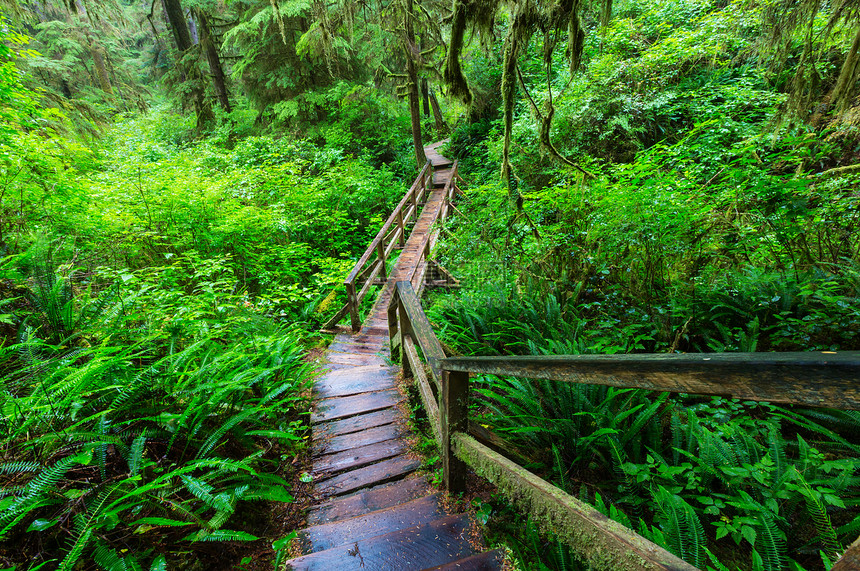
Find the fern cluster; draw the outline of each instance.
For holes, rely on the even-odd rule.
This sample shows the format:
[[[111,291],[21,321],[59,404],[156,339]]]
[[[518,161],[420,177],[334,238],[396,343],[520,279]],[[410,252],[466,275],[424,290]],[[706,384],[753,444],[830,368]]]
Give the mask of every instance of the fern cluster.
[[[597,483],[583,487],[587,499],[603,498],[604,512],[698,567],[723,569],[722,558],[739,567],[774,571],[820,565],[822,561],[835,559],[860,531],[860,440],[860,415],[855,411],[812,410],[725,399],[650,393],[646,391],[576,383],[482,376],[473,385],[478,421],[507,436],[532,453],[532,459],[563,488],[576,481]],[[609,340],[609,334],[635,339],[630,331],[594,332],[590,323],[567,310],[551,295],[540,301],[484,292],[470,299],[436,305],[433,317],[443,324],[447,343],[469,354],[529,353],[534,354],[581,353],[589,339],[607,349],[631,350],[631,345],[620,347]],[[601,347],[591,346],[587,350],[600,352]]]
[[[109,339],[128,335],[128,326],[141,318],[136,313],[129,317],[130,300],[138,292],[108,288],[92,299],[71,297],[67,287],[53,286],[33,293],[32,325],[17,343],[0,348],[0,404],[3,444],[0,456],[0,542],[18,546],[18,562],[72,570],[84,559],[103,569],[166,569],[180,564],[175,555],[152,548],[165,542],[248,541],[257,539],[235,515],[251,502],[292,502],[280,465],[280,455],[294,453],[305,427],[300,415],[310,373],[297,332],[276,327],[264,332],[215,324],[191,337],[174,337],[152,329],[135,344],[112,344]],[[124,324],[126,332],[105,328],[105,323]]]

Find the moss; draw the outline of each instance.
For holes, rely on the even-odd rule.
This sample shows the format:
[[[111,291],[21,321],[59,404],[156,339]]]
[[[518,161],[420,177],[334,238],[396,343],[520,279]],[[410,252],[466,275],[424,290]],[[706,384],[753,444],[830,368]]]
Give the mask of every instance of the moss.
[[[457,456],[480,475],[490,481],[510,500],[526,512],[544,529],[557,535],[559,539],[568,544],[579,557],[593,569],[611,569],[621,571],[664,569],[693,569],[690,566],[586,505],[546,482],[537,483],[524,477],[525,470],[489,449],[484,450],[482,446],[463,434],[455,434],[452,438],[452,445]],[[645,558],[639,552],[652,553],[656,562]],[[594,521],[606,530],[589,526],[587,519]]]

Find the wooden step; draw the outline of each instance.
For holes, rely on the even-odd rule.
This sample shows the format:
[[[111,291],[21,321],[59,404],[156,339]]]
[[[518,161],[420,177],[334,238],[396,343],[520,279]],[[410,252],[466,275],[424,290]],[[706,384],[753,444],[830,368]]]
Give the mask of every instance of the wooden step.
[[[313,447],[313,456],[317,457],[349,450],[360,447],[399,438],[405,434],[405,430],[397,423],[389,423],[338,436],[327,438],[314,438]]]
[[[342,364],[354,366],[377,365],[387,366],[385,358],[379,354],[357,354],[334,352],[329,351],[325,356],[326,360],[331,363]]]
[[[316,402],[315,410],[311,417],[311,422],[315,423],[349,417],[394,406],[404,399],[396,389],[387,389],[374,392],[342,397],[338,397],[323,399]]]
[[[333,371],[327,373],[315,383],[313,390],[320,398],[328,398],[342,396],[346,396],[395,387],[396,378],[399,368],[379,365],[369,365]]]
[[[360,332],[356,333],[348,332],[342,332],[337,334],[332,341],[334,343],[357,343],[362,344],[377,343],[382,345],[388,342],[388,334],[387,329],[383,331],[377,329],[375,333],[371,334],[367,329],[363,328]]]
[[[351,495],[335,498],[312,508],[308,516],[308,523],[313,525],[344,520],[407,502],[427,494],[429,487],[429,482],[425,476],[415,476],[363,490]]]
[[[352,470],[369,465],[406,453],[408,448],[404,441],[397,439],[352,448],[344,451],[319,457],[313,463],[313,474],[315,478],[334,475],[348,470]]]
[[[425,569],[424,571],[499,571],[503,569],[504,557],[500,549],[481,553],[448,563]]]
[[[374,342],[370,343],[352,343],[334,342],[328,347],[329,351],[334,352],[348,353],[352,354],[356,353],[363,354],[377,354],[382,350],[384,346]]]
[[[430,522],[445,516],[439,505],[438,493],[413,500],[388,508],[336,522],[312,526],[300,532],[299,537],[303,553],[307,554],[332,548],[341,545],[350,545],[354,542]]]
[[[341,420],[315,424],[312,428],[314,442],[378,427],[396,422],[400,417],[399,411],[395,408],[386,408],[381,410],[357,415]]]
[[[316,484],[316,489],[321,496],[328,497],[344,495],[364,488],[368,488],[402,478],[420,467],[420,461],[406,456],[399,456],[341,474],[321,481]]]
[[[426,523],[359,541],[303,556],[287,562],[287,567],[295,571],[307,571],[358,570],[362,568],[374,571],[420,571],[427,568],[464,558],[473,552],[469,539],[470,523],[467,517],[462,515],[451,515]]]

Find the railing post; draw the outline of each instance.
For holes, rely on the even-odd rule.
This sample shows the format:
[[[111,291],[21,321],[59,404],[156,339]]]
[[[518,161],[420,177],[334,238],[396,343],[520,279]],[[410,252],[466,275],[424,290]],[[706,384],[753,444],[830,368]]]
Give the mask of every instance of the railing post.
[[[398,225],[400,232],[399,246],[402,248],[405,247],[405,225],[402,210],[398,211]]]
[[[384,280],[387,276],[386,271],[385,248],[384,244],[384,240],[379,240],[377,250],[380,263],[381,263],[381,275]]]
[[[414,336],[410,321],[405,309],[398,299],[398,317],[400,340],[400,359],[402,371],[405,378],[409,378],[413,377],[413,373],[409,358],[406,353],[405,345],[406,345],[405,339],[407,336],[414,340]]]
[[[392,297],[387,311],[387,315],[391,356],[394,357],[401,354],[399,350],[402,346],[402,337],[399,330],[398,312],[400,304],[399,299],[399,294],[396,286],[392,293]],[[401,362],[403,361],[401,355]]]
[[[440,407],[442,442],[440,443],[443,463],[443,482],[447,491],[453,495],[465,491],[465,483],[466,467],[465,463],[455,456],[451,447],[451,435],[456,432],[468,432],[468,400],[469,374],[465,372],[443,371],[442,376],[442,391]]]
[[[346,282],[347,298],[347,302],[349,306],[351,325],[352,330],[356,332],[360,330],[361,324],[359,317],[359,308],[358,306],[359,302],[357,298],[355,286],[354,282]]]

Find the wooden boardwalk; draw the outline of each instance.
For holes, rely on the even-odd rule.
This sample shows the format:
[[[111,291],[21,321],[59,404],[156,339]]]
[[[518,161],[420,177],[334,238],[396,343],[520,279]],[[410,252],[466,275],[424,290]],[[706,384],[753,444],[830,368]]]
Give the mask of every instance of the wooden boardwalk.
[[[315,492],[322,501],[310,510],[307,527],[298,535],[303,555],[288,562],[287,570],[338,570],[398,571],[431,569],[488,570],[501,569],[502,559],[498,551],[484,552],[479,532],[468,514],[454,513],[445,507],[444,494],[433,488],[426,477],[416,474],[422,461],[410,452],[404,397],[396,386],[398,367],[389,366],[387,311],[395,283],[423,273],[420,250],[445,199],[442,189],[452,176],[451,162],[436,151],[441,142],[424,148],[434,168],[433,189],[382,291],[359,333],[339,333],[325,355],[325,375],[315,384],[315,409],[312,415]]]

